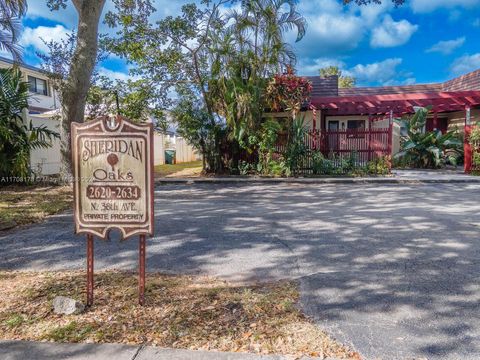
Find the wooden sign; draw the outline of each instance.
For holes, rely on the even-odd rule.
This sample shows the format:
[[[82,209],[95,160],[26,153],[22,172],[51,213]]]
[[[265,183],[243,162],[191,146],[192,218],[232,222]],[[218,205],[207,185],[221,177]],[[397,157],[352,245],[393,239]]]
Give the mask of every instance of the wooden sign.
[[[124,239],[139,234],[139,304],[144,305],[145,276],[146,235],[153,235],[154,212],[153,203],[153,124],[135,124],[117,116],[113,118],[102,118],[86,123],[72,123],[71,129],[72,143],[72,158],[74,181],[74,207],[75,233],[87,233],[87,305],[93,305],[93,288],[94,236],[105,239],[112,228],[119,229]]]
[[[111,228],[119,228],[124,238],[141,234],[153,234],[153,165],[153,124],[135,124],[120,118],[100,119],[82,124],[78,123],[72,123],[72,149],[73,153],[75,214],[76,233],[87,233],[95,235],[104,239]]]

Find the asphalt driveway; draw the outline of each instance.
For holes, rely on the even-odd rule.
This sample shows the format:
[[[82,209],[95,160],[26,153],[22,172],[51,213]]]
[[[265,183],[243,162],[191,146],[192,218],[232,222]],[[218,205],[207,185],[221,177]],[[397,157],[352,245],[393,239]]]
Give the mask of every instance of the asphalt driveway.
[[[199,184],[195,185],[165,185],[156,189],[156,236],[150,240],[147,249],[148,270],[180,273],[204,273],[218,276],[234,281],[261,281],[284,278],[300,279],[302,303],[306,311],[339,340],[351,344],[367,358],[396,359],[480,359],[480,184],[382,185],[327,185],[287,184],[231,185]],[[85,268],[85,243],[83,237],[74,237],[71,213],[50,218],[47,222],[0,236],[1,247],[0,268],[21,269],[50,269]],[[111,242],[96,242],[96,268],[136,268],[137,246],[135,239],[120,244],[114,235]]]

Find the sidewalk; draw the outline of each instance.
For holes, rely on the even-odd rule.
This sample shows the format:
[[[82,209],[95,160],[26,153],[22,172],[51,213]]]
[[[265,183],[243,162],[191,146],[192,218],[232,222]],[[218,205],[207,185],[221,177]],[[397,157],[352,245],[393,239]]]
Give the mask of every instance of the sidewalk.
[[[259,355],[244,353],[234,353],[199,351],[175,349],[165,349],[153,347],[141,346],[133,346],[117,344],[71,344],[49,343],[21,341],[0,341],[0,359],[5,360],[107,360],[115,359],[116,360],[275,360],[292,359],[292,357],[288,357],[273,355]]]
[[[302,184],[383,184],[442,183],[480,183],[480,176],[476,176],[468,175],[459,170],[393,170],[391,176],[368,177],[349,178],[351,177],[329,177],[307,178],[270,178],[253,176],[209,177],[187,178],[155,178],[155,184],[170,184],[174,183],[183,184],[208,183],[235,184],[250,184],[254,183],[271,184],[289,183]]]

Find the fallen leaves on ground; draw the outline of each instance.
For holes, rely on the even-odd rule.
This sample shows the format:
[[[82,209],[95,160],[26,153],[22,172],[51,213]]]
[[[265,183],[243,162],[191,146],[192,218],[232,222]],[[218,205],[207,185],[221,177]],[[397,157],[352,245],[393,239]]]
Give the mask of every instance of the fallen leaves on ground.
[[[146,303],[144,307],[137,305],[137,277],[134,273],[110,271],[95,273],[95,304],[81,315],[56,315],[52,309],[52,301],[55,296],[67,296],[83,301],[85,296],[85,273],[71,271],[39,273],[4,271],[0,274],[0,339],[9,339],[66,342],[144,344],[163,347],[270,354],[286,354],[297,356],[335,357],[342,359],[359,359],[359,355],[335,341],[303,315],[297,307],[299,295],[296,284],[288,281],[254,286],[234,286],[223,281],[205,277],[147,274]]]
[[[13,223],[17,225],[23,225],[42,221],[46,216],[55,214],[65,210],[72,206],[73,196],[71,187],[63,186],[54,186],[46,185],[44,186],[14,186],[0,187],[0,225],[3,224]]]

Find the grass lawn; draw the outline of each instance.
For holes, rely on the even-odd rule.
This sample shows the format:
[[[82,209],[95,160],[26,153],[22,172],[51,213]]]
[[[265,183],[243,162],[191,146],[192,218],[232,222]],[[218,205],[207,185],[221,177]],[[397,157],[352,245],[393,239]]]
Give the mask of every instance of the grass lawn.
[[[340,359],[360,359],[359,355],[338,343],[317,327],[298,310],[297,303],[299,295],[295,282],[280,282],[255,286],[235,286],[215,279],[196,276],[178,276],[154,274],[147,274],[146,303],[144,307],[137,305],[137,277],[135,273],[110,271],[97,273],[94,305],[81,315],[55,315],[52,310],[52,301],[55,296],[62,295],[84,300],[85,294],[85,273],[69,271],[43,273],[3,271],[0,276],[0,339],[36,340],[43,341],[142,344],[164,347],[241,352],[290,354],[296,356],[336,357]]]
[[[54,186],[40,186],[14,186],[0,187],[0,229],[14,225],[23,225],[42,221],[47,215],[51,215],[67,209],[71,207],[73,196],[72,191],[70,187]]]
[[[174,174],[180,172],[185,172],[190,175],[194,175],[201,172],[202,165],[202,161],[196,161],[192,162],[182,163],[171,165],[167,164],[155,166],[155,177],[163,177]],[[184,170],[192,170],[191,172]],[[189,173],[193,172],[193,174]]]

